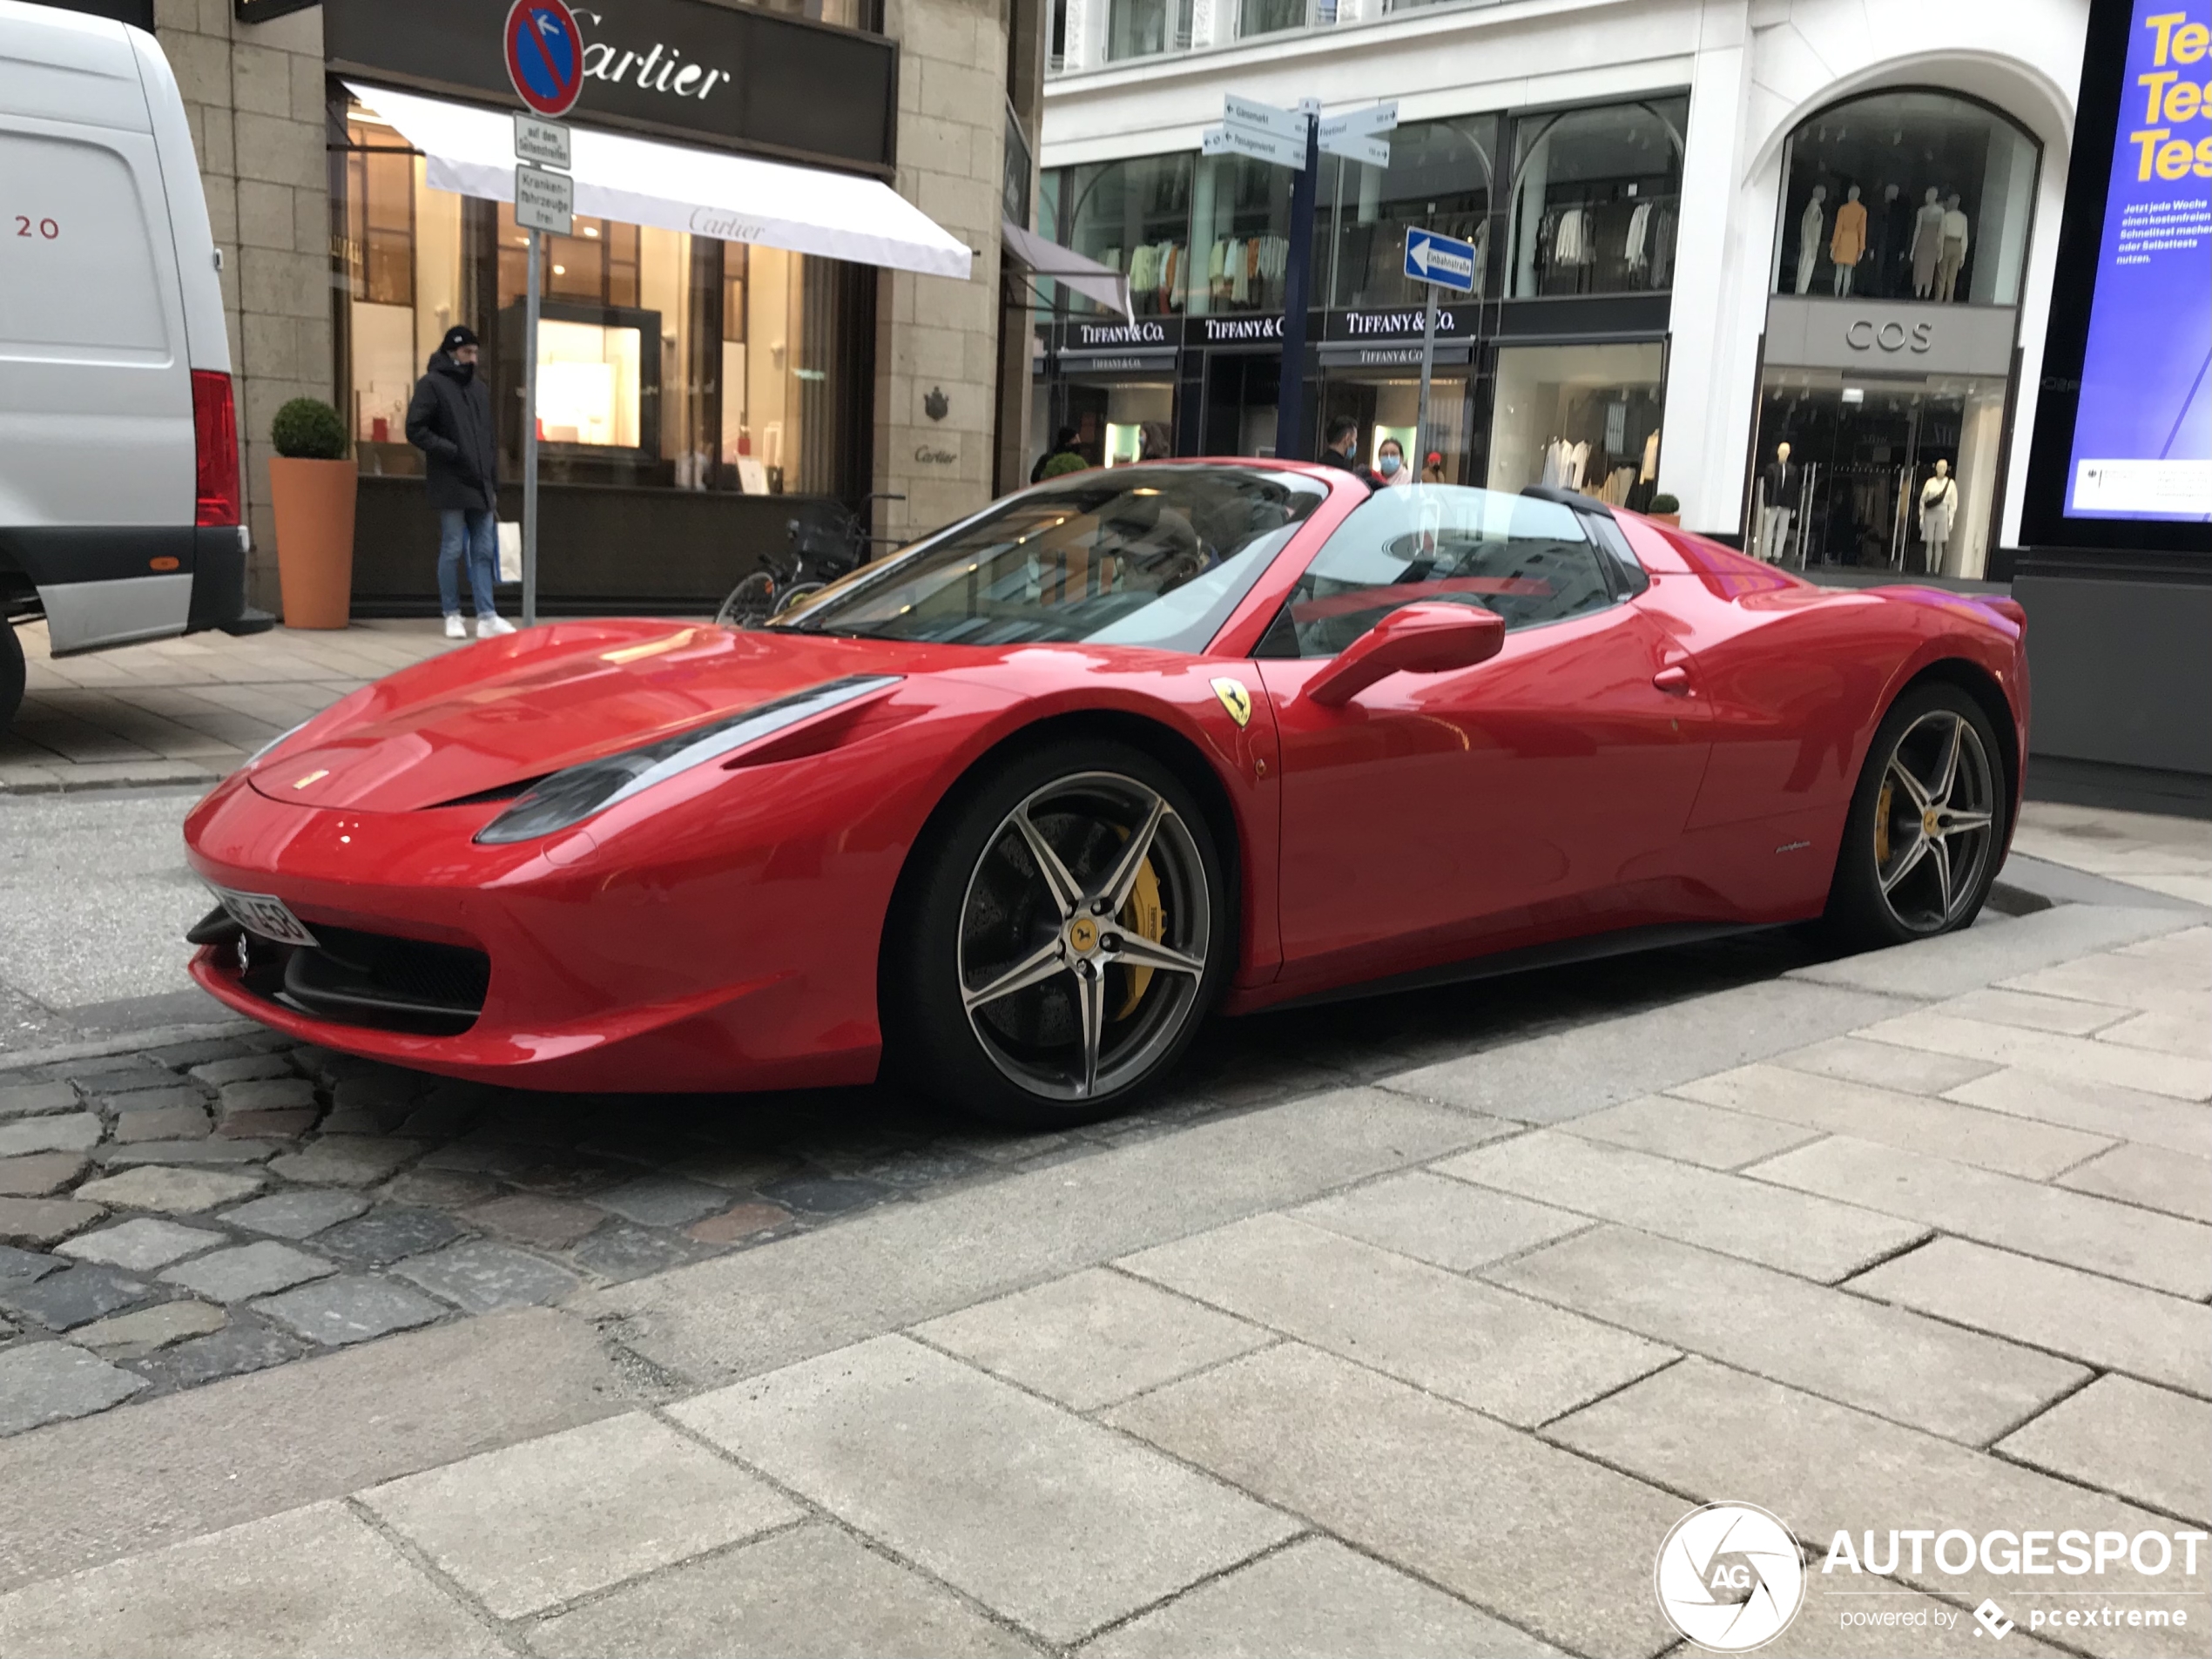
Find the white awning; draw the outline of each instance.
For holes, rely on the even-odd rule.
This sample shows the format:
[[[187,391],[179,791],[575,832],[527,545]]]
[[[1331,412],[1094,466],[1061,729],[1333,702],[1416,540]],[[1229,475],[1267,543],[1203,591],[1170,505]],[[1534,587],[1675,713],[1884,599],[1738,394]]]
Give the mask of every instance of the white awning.
[[[963,280],[969,276],[973,256],[968,247],[880,181],[576,125],[571,144],[577,213]],[[352,94],[425,154],[430,187],[482,199],[512,201],[514,191],[513,126],[507,113],[347,81]]]
[[[1002,220],[1002,243],[1008,254],[1032,273],[1051,279],[1134,321],[1127,276],[1007,220]]]

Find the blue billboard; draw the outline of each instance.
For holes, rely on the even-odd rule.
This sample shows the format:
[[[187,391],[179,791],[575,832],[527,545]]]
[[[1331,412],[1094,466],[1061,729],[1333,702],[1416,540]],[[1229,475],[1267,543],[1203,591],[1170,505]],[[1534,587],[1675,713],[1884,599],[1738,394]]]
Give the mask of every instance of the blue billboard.
[[[2212,523],[2212,0],[2134,0],[2114,132],[2063,507],[2067,517]],[[2054,295],[2054,308],[2077,299],[2062,292]]]

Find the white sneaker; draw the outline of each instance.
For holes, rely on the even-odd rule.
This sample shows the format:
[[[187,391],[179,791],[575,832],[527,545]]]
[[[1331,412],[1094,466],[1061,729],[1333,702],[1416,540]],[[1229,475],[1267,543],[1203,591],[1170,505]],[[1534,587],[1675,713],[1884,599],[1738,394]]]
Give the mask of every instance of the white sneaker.
[[[444,628],[445,637],[450,639],[464,639],[468,637],[466,626],[462,618],[458,613],[447,614],[444,619]]]
[[[511,634],[516,631],[512,624],[495,614],[481,616],[477,620],[476,635],[480,640]]]

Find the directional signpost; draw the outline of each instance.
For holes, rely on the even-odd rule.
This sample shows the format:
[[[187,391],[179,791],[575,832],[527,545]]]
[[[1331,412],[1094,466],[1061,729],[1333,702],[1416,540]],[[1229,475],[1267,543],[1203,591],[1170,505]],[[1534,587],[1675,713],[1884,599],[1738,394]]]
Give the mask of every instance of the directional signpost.
[[[1319,156],[1326,152],[1375,166],[1387,166],[1390,146],[1376,135],[1395,128],[1396,107],[1394,102],[1324,119],[1315,100],[1304,100],[1294,111],[1231,94],[1225,96],[1223,124],[1201,133],[1204,156],[1236,155],[1294,171],[1288,260],[1285,274],[1284,364],[1278,404],[1277,455],[1290,459],[1303,459],[1306,439],[1303,409],[1305,355],[1312,249]]]
[[[1419,451],[1416,463],[1425,469],[1430,448],[1429,409],[1438,310],[1437,293],[1440,287],[1463,293],[1472,292],[1474,285],[1475,250],[1472,243],[1420,228],[1408,228],[1404,255],[1404,275],[1427,287],[1416,428]]]
[[[570,130],[556,118],[570,111],[581,93],[585,54],[577,24],[563,0],[513,0],[502,31],[505,60],[515,91],[531,113],[514,117],[516,223],[529,233],[524,340],[523,571],[522,623],[527,628],[536,623],[538,451],[537,392],[542,233],[570,235],[573,228],[574,185],[567,172],[570,165]]]

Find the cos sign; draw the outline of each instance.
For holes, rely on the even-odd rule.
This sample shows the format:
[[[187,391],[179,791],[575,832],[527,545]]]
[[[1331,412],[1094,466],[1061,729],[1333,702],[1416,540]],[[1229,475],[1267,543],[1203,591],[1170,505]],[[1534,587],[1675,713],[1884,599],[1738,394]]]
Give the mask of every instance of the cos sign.
[[[1871,320],[1863,318],[1850,324],[1844,331],[1844,343],[1853,350],[1863,353],[1876,350],[1894,353],[1909,349],[1913,354],[1925,354],[1932,348],[1932,322],[1923,321],[1908,326],[1893,319],[1878,324]]]

